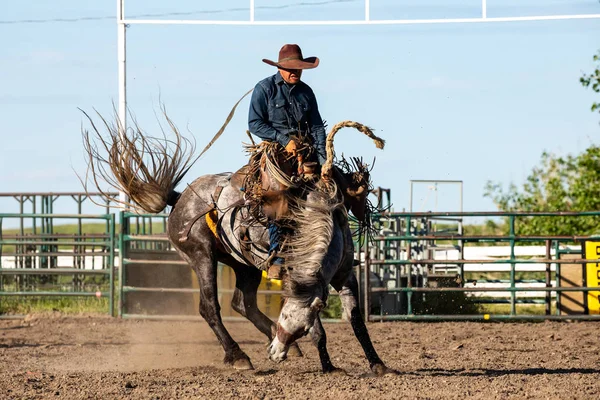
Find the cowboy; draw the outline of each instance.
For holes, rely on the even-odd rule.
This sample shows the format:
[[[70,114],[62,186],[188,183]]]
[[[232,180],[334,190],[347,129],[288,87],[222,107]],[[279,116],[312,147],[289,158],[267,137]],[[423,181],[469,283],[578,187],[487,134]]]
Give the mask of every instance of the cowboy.
[[[301,48],[295,44],[286,44],[280,49],[278,63],[264,58],[262,61],[278,68],[278,72],[257,83],[253,92],[249,109],[248,124],[250,132],[264,140],[275,141],[282,145],[287,152],[295,156],[298,148],[298,143],[291,137],[299,133],[311,135],[317,155],[317,161],[322,165],[326,160],[325,145],[326,134],[323,121],[320,115],[315,95],[311,88],[301,80],[302,70],[316,68],[319,64],[319,59],[315,57],[303,58]]]
[[[321,166],[326,160],[325,142],[326,136],[324,124],[319,111],[315,95],[312,89],[301,80],[303,70],[316,68],[319,64],[319,59],[315,57],[304,58],[300,47],[296,44],[286,44],[280,49],[278,63],[264,58],[262,61],[278,69],[277,73],[266,78],[257,83],[253,91],[249,108],[248,123],[249,131],[264,140],[278,142],[290,155],[298,157],[299,143],[293,138],[299,136],[307,136],[312,140],[313,156]],[[285,261],[276,255],[280,245],[281,229],[274,221],[270,221],[268,226],[270,241],[269,253],[273,269],[269,268],[269,276],[277,275]],[[313,160],[299,160],[304,162]]]

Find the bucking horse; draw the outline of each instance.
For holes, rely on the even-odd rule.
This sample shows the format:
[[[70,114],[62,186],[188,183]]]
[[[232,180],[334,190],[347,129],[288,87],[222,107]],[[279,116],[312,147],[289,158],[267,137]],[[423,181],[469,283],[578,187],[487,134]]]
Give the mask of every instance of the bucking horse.
[[[84,148],[89,159],[86,179],[82,181],[87,190],[88,180],[102,193],[106,184],[128,195],[127,206],[150,213],[161,213],[170,206],[167,229],[168,238],[178,253],[194,270],[198,279],[200,295],[199,312],[214,332],[225,353],[224,362],[240,370],[254,369],[250,359],[228,332],[221,319],[217,288],[217,266],[219,261],[235,270],[236,286],[232,301],[232,308],[253,323],[269,340],[268,355],[272,361],[281,362],[289,355],[303,355],[295,340],[309,334],[317,348],[324,374],[341,371],[332,364],[326,345],[326,334],[319,316],[327,301],[330,285],[339,293],[344,313],[363,349],[373,374],[397,373],[385,365],[376,352],[359,308],[357,279],[354,273],[354,245],[348,212],[352,213],[358,221],[368,223],[367,196],[372,189],[368,165],[355,158],[353,168],[334,163],[333,137],[343,127],[355,128],[370,137],[380,149],[385,142],[374,135],[368,127],[352,121],[345,121],[333,126],[327,138],[327,160],[321,170],[332,179],[322,179],[311,174],[298,178],[296,160],[286,157],[279,144],[266,142],[250,145],[253,161],[234,173],[201,175],[180,192],[175,189],[198,157],[193,157],[194,150],[190,140],[184,138],[164,111],[174,138],[148,136],[134,120],[131,128],[126,130],[117,122],[109,122],[99,114],[101,121],[100,126],[84,111],[92,129],[83,129]],[[267,260],[268,234],[264,221],[268,217],[289,221],[293,233],[286,235],[281,251],[286,271],[283,277],[284,303],[276,323],[260,311],[257,305],[257,292]],[[252,199],[252,194],[260,193],[259,200]]]

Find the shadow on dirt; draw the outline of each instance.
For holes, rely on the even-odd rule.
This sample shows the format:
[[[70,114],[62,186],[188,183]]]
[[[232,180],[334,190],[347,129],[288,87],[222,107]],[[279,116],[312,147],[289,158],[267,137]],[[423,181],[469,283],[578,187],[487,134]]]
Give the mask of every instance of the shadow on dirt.
[[[259,370],[254,373],[254,375],[259,376],[267,376],[276,374],[278,371],[274,369],[269,369],[267,370]]]
[[[27,325],[15,325],[17,326],[12,326],[2,327],[1,326],[0,331],[11,330],[24,329],[28,327]]]
[[[479,376],[496,377],[510,375],[527,375],[531,376],[540,375],[552,375],[575,374],[596,374],[600,373],[600,369],[584,368],[525,368],[523,369],[508,369],[504,370],[498,369],[478,369],[474,370],[460,369],[420,369],[413,373],[415,375],[440,376],[458,376],[481,377]]]

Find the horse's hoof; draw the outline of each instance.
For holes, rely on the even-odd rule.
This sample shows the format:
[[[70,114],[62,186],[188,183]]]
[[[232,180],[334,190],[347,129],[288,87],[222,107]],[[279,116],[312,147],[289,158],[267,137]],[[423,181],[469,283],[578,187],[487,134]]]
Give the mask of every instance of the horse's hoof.
[[[394,375],[399,375],[399,372],[390,368],[389,368],[383,364],[376,364],[371,367],[372,371],[375,376]]]
[[[236,360],[233,362],[233,368],[237,370],[253,370],[254,368],[252,364],[249,359],[245,358],[241,358]]]
[[[300,348],[298,344],[295,341],[290,347],[288,351],[288,356],[295,357],[303,357],[303,353]]]

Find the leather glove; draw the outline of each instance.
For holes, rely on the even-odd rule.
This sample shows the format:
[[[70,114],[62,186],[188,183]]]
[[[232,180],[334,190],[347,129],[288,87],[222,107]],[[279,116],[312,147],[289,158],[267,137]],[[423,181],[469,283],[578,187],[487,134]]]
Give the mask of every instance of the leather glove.
[[[292,138],[285,147],[286,152],[294,156],[298,155],[297,154],[297,144]]]

